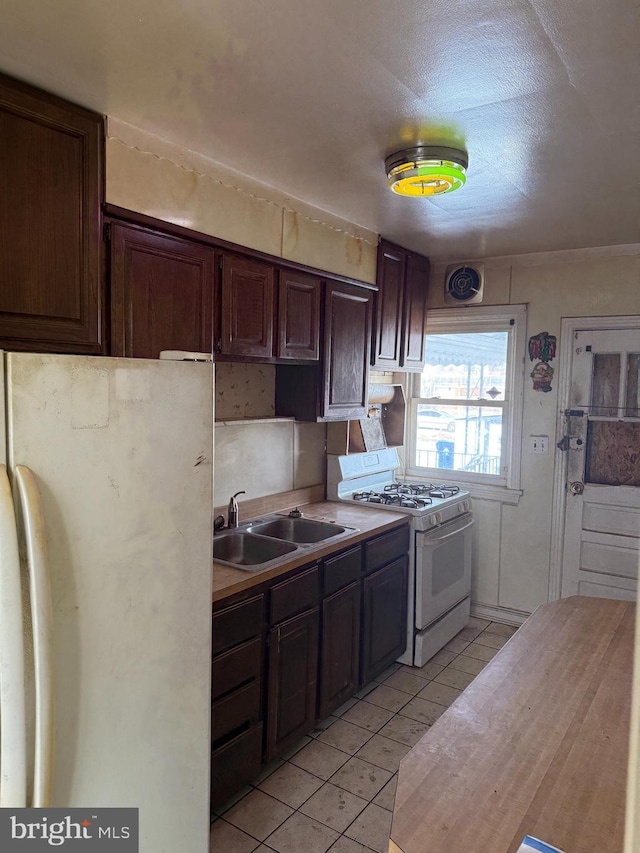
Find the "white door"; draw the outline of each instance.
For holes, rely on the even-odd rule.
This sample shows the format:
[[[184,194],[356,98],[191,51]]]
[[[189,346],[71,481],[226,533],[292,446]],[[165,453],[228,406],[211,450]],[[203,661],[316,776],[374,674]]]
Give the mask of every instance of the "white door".
[[[639,565],[640,521],[640,329],[575,331],[568,408],[565,412],[565,436],[563,441],[567,456],[565,530],[562,569],[562,596],[577,594],[635,600]]]

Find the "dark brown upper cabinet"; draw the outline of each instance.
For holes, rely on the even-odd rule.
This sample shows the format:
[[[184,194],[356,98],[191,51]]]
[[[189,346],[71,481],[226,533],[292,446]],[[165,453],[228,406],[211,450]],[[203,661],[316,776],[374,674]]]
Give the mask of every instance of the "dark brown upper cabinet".
[[[425,340],[430,266],[429,262],[424,256],[409,254],[406,262],[401,344],[401,368],[407,372],[413,371],[420,372],[424,368],[425,354]]]
[[[164,348],[214,352],[215,360],[277,363],[277,383],[284,392],[276,402],[278,413],[306,420],[359,418],[366,414],[366,395],[371,346],[374,285],[340,280],[306,268],[299,270],[272,257],[220,243],[217,239],[130,211],[107,205],[105,209],[109,227],[111,292],[111,354],[155,357]]]
[[[271,358],[273,354],[275,298],[275,270],[272,264],[225,252],[222,256],[221,293],[220,306],[221,310],[219,352],[227,356],[247,356],[257,358]]]
[[[221,255],[221,312],[218,337],[218,352],[222,357],[260,360],[317,361],[319,357],[321,278],[280,268],[274,264],[226,252]]]
[[[323,303],[324,330],[320,363],[316,365],[278,365],[276,369],[276,415],[291,416],[301,420],[346,420],[366,417],[368,375],[370,358],[373,291],[366,288],[335,282],[326,282]]]
[[[379,287],[376,305],[375,345],[373,363],[378,369],[398,369],[401,359],[401,334],[406,255],[403,251],[389,245],[381,243],[378,250],[377,282]]]
[[[327,283],[325,297],[324,361],[324,380],[322,413],[324,417],[343,420],[367,417],[367,403],[373,297],[373,292],[363,288],[335,283]]]
[[[104,184],[104,120],[102,116],[0,74],[0,346],[14,349],[78,353],[101,353],[103,349],[103,295],[101,275],[101,206]]]
[[[317,361],[319,357],[320,329],[321,279],[281,269],[279,278],[278,299],[278,335],[276,356],[281,359]]]
[[[427,258],[408,251],[382,240],[378,248],[377,282],[378,286],[375,332],[373,338],[373,367],[386,370],[421,371],[424,365],[424,341],[426,321],[426,307],[429,283],[429,262]]]
[[[110,227],[111,273],[111,354],[117,356],[157,358],[162,350],[182,350],[212,353],[213,296],[215,269],[215,253],[213,249],[192,241],[166,235],[132,225],[113,223]]]

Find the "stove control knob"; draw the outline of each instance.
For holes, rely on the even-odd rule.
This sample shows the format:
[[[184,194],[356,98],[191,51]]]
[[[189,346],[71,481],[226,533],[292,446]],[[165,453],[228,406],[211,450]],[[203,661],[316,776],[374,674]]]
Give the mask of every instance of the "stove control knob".
[[[462,513],[466,511],[466,502],[461,502],[463,503],[458,504],[457,509],[458,513]]]
[[[435,515],[435,520],[437,523],[441,523],[443,519],[442,514],[443,513],[437,512]]]
[[[427,518],[427,523],[430,525],[434,525],[437,523],[436,516],[434,515],[429,515]]]

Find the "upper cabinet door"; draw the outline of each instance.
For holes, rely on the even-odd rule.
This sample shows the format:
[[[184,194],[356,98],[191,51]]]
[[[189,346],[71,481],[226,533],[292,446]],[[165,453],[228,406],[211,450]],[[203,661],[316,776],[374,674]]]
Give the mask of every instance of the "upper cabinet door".
[[[221,314],[221,329],[220,352],[225,355],[249,356],[271,358],[273,354],[274,314],[274,268],[270,264],[236,255],[225,253],[222,257]]]
[[[103,350],[102,329],[103,300],[101,282],[101,203],[103,191],[104,121],[102,116],[0,75],[0,283],[0,346],[14,349],[80,353],[99,353]]]
[[[405,276],[406,254],[391,245],[381,243],[378,250],[377,282],[378,286],[374,359],[374,367],[381,369],[397,369],[401,363],[401,332],[403,309],[403,297]]]
[[[213,292],[215,272],[215,254],[213,249],[179,237],[170,237],[144,228],[114,223],[111,227],[111,255],[112,355],[132,357],[158,358],[161,350],[182,350],[212,353]]]
[[[277,357],[283,359],[317,361],[319,357],[320,311],[321,279],[283,270],[281,270],[279,282],[279,292]]]
[[[407,258],[405,283],[402,334],[402,352],[401,363],[404,370],[419,372],[424,368],[427,301],[429,289],[429,277],[430,265],[428,260],[422,256],[410,254]]]
[[[373,366],[380,369],[407,371],[422,371],[424,364],[424,342],[430,265],[428,259],[382,240],[378,248],[377,282],[378,286],[376,321],[374,341]]]
[[[370,357],[372,308],[373,292],[359,287],[328,282],[325,295],[324,374],[323,417],[342,420],[364,418],[367,411],[368,372]]]

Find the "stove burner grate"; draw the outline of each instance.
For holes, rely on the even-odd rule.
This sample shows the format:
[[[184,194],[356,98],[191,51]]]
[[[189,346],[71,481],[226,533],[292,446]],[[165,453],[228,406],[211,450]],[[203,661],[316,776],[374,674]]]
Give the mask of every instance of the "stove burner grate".
[[[384,492],[392,494],[397,494],[411,496],[424,496],[425,498],[436,498],[440,499],[455,496],[459,491],[460,487],[442,484],[416,484],[410,483],[394,482],[384,486]]]
[[[432,504],[431,498],[424,496],[418,496],[416,493],[404,488],[400,489],[395,488],[396,484],[391,484],[391,486],[385,486],[383,492],[377,492],[370,490],[355,492],[352,495],[352,499],[360,502],[366,502],[391,506],[397,506],[402,508],[419,509],[425,508]]]
[[[451,497],[459,493],[460,489],[456,486],[452,486],[443,484],[439,485],[430,484],[427,488],[430,496],[436,498],[446,498]]]

